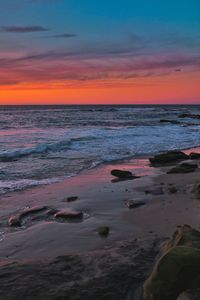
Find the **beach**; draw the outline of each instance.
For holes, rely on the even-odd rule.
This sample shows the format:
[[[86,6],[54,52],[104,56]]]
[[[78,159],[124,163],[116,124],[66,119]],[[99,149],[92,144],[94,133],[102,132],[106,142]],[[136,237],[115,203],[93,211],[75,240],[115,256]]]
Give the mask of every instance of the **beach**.
[[[102,1],[80,0],[0,0],[0,253],[0,300],[200,300],[200,97],[200,45],[199,41],[200,23],[200,1],[117,0]]]
[[[199,183],[199,168],[195,172],[180,174],[166,174],[176,163],[165,166],[155,167],[151,166],[148,157],[139,158],[105,165],[83,172],[77,176],[54,184],[29,188],[23,191],[18,191],[0,196],[0,217],[1,221],[0,238],[1,242],[0,253],[2,275],[8,271],[12,273],[12,266],[21,268],[23,276],[32,265],[36,264],[39,271],[41,262],[49,271],[49,276],[55,276],[52,266],[58,257],[75,258],[75,270],[72,263],[71,274],[77,273],[80,266],[80,279],[67,281],[67,291],[74,290],[74,285],[78,284],[80,290],[68,299],[80,299],[82,285],[85,280],[88,267],[87,284],[92,287],[92,280],[93,276],[105,279],[104,275],[110,277],[114,267],[120,270],[122,263],[127,269],[127,279],[120,278],[121,285],[125,287],[122,294],[126,296],[132,285],[141,283],[151,271],[162,242],[169,238],[180,225],[187,224],[198,230],[200,226],[199,220],[200,212],[200,202],[195,197],[192,191],[194,184]],[[41,208],[41,211],[26,216],[23,220],[21,226],[8,226],[9,217],[18,216],[24,209]],[[83,213],[82,218],[66,220],[53,217],[49,210],[55,212],[69,209]],[[109,173],[114,169],[127,170],[140,177],[132,180],[117,180]],[[109,235],[101,236],[97,230],[102,226],[109,226]],[[138,207],[130,208],[126,205],[133,200],[145,203]],[[137,275],[134,283],[131,267],[133,263],[139,264],[135,270]],[[106,298],[98,298],[94,287],[93,294],[88,298],[82,295],[82,299],[108,299]],[[96,272],[100,267],[96,265],[97,261],[108,267],[104,272]],[[10,280],[6,283],[2,283],[2,291],[6,291],[10,285]],[[8,294],[6,299],[17,299],[15,293]],[[200,153],[200,148],[186,150],[186,153],[195,152]],[[55,297],[54,292],[51,297],[47,292],[49,299],[65,299]],[[118,283],[115,278],[112,289]],[[190,162],[199,164],[199,159]],[[46,284],[40,277],[40,284]],[[35,299],[28,296],[26,299]],[[111,263],[113,258],[116,263]],[[19,276],[19,282],[23,279]],[[26,292],[21,286],[22,292]],[[108,280],[112,282],[112,277]],[[103,292],[105,287],[101,287]]]
[[[199,173],[199,105],[193,105],[142,105],[119,105],[58,106],[8,106],[0,108],[0,270],[1,277],[0,288],[0,300],[17,300],[23,296],[27,300],[137,300],[143,300],[143,294],[147,294],[144,300],[176,300],[182,290],[164,287],[161,297],[153,295],[156,289],[144,285],[154,270],[158,262],[163,256],[163,246],[170,239],[169,244],[177,246],[177,241],[188,241],[186,245],[193,245],[193,236],[198,237],[200,209],[199,197],[193,191],[196,183],[198,195]],[[178,236],[175,243],[173,239],[178,229]],[[180,285],[185,288],[186,284],[181,282]],[[168,297],[167,290],[173,292]]]

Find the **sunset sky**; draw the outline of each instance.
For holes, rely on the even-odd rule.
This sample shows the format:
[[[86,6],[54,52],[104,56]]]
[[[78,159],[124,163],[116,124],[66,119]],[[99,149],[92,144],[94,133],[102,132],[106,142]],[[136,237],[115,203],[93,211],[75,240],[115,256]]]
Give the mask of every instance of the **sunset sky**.
[[[58,104],[117,103],[121,104],[130,103],[200,103],[200,0],[170,0],[166,1],[154,0],[0,0],[0,104]]]

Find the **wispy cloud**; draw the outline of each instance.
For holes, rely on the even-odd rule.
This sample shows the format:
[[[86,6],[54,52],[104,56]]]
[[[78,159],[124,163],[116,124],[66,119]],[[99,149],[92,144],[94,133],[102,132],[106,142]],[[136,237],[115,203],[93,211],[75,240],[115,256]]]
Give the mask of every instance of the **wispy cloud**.
[[[65,52],[58,52],[54,51],[27,55],[16,58],[0,58],[0,63],[1,67],[0,72],[0,85],[17,85],[21,83],[52,85],[55,87],[77,85],[88,85],[95,81],[99,81],[103,84],[107,85],[111,82],[117,81],[118,84],[129,81],[148,77],[167,76],[174,73],[179,69],[183,72],[198,71],[200,66],[200,55],[195,56],[186,54],[159,56],[149,56],[145,55],[137,56],[130,56],[122,57],[118,54],[114,52],[115,56],[110,57],[110,51],[106,55],[105,48],[100,57],[99,51],[97,56],[90,51],[90,56],[85,57],[78,53],[77,56],[73,53]]]
[[[41,32],[48,31],[49,29],[42,26],[1,26],[0,29],[1,32],[14,33],[26,33],[37,32]]]
[[[72,38],[77,37],[77,34],[69,33],[65,33],[63,34],[57,34],[49,36],[46,37],[48,38]]]

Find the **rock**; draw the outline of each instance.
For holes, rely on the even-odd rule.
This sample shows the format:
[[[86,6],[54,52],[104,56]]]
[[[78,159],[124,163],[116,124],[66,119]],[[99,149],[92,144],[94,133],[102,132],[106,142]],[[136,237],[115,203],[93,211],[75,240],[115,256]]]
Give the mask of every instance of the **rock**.
[[[168,188],[169,192],[172,194],[178,193],[176,192],[178,191],[177,188],[175,186],[172,186]]]
[[[132,172],[128,171],[121,170],[115,169],[114,168],[111,172],[111,176],[112,175],[120,179],[131,179],[138,178],[138,177],[133,175]]]
[[[194,289],[192,290],[186,291],[179,295],[180,296],[176,299],[179,300],[199,300],[200,298],[200,289]]]
[[[54,216],[57,212],[58,214],[59,210],[55,208],[50,208],[46,213],[47,216]]]
[[[190,227],[190,226],[186,224],[182,226],[179,226],[173,235],[171,239],[167,242],[165,244],[163,248],[163,252],[165,252],[169,251],[172,247],[181,246],[189,246],[194,247],[200,249],[200,232]]]
[[[200,115],[198,114],[191,114],[186,113],[179,115],[179,118],[187,118],[200,119]]]
[[[146,204],[146,202],[137,200],[129,200],[126,204],[128,208],[133,209],[131,208],[136,208],[142,206]]]
[[[200,183],[196,183],[195,185],[194,183],[193,190],[192,191],[196,198],[199,199],[200,199]]]
[[[200,159],[200,153],[198,153],[192,152],[191,154],[190,152],[189,158],[192,159]]]
[[[0,157],[0,162],[12,162],[17,161],[17,159],[13,157],[8,157],[10,156],[6,157]]]
[[[100,228],[99,226],[98,232],[100,236],[107,237],[110,231],[110,230],[108,226],[101,226]]]
[[[62,210],[56,213],[54,216],[56,219],[65,219],[63,220],[67,219],[65,220],[74,219],[82,219],[83,215],[83,213],[81,212],[69,209],[64,209],[66,210]]]
[[[25,210],[21,212],[20,217],[21,218],[26,217],[26,216],[34,214],[39,213],[46,210],[47,208],[47,206],[33,206],[35,207],[25,209]]]
[[[147,190],[143,191],[147,194],[158,195],[163,195],[164,193],[163,188],[161,187],[157,187],[157,188],[151,190]]]
[[[8,221],[8,225],[12,227],[20,227],[21,225],[21,221],[19,217],[20,216],[11,216]]]
[[[194,172],[198,167],[198,165],[197,164],[193,164],[183,163],[173,168],[167,172],[168,174],[179,173],[187,173]]]
[[[0,271],[1,277],[0,284],[0,300],[17,300],[21,299],[28,300],[107,300],[117,300],[128,299],[127,294],[134,292],[137,288],[145,279],[153,265],[155,257],[158,253],[158,249],[159,241],[155,242],[153,237],[148,238],[117,243],[113,243],[112,246],[85,253],[81,252],[69,255],[65,253],[58,257],[51,256],[48,252],[48,245],[46,245],[46,258],[38,256],[28,259],[6,258],[8,259],[1,258]],[[69,242],[68,236],[63,236],[63,243]],[[12,253],[16,251],[14,248]]]
[[[152,165],[159,165],[171,163],[182,160],[185,160],[189,158],[186,154],[180,151],[171,151],[169,152],[168,152],[156,155],[153,157],[149,159]]]
[[[8,225],[14,227],[14,226],[18,227],[22,225],[22,222],[24,218],[41,212],[46,210],[48,208],[45,206],[34,206],[36,207],[28,208],[26,209],[22,211],[22,212],[15,216],[11,216],[8,221]]]
[[[174,120],[160,119],[160,123],[168,123],[175,124],[179,124],[181,123],[175,120]]]
[[[72,196],[67,198],[67,202],[71,202],[75,201],[79,199],[77,196]]]
[[[163,195],[164,193],[163,188],[161,187],[157,187],[159,188],[156,188],[150,191],[151,194],[154,195]]]
[[[177,230],[170,241],[165,245],[164,252],[160,259],[157,262],[150,277],[146,281],[143,287],[144,289],[144,300],[176,300],[179,295],[187,289],[196,288],[200,287],[200,232],[191,228],[190,226],[184,225]]]

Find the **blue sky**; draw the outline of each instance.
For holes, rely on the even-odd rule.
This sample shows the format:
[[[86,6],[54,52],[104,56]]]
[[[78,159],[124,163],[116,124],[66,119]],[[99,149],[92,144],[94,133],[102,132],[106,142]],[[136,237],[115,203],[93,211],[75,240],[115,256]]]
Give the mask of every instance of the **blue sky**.
[[[13,38],[17,40],[23,45],[27,47],[26,42],[28,42],[36,49],[53,47],[54,48],[64,45],[69,47],[79,45],[84,45],[94,43],[107,43],[111,42],[116,43],[129,43],[132,37],[137,37],[149,43],[154,42],[156,47],[162,48],[163,44],[170,45],[174,42],[174,47],[186,48],[197,42],[200,36],[200,1],[196,0],[170,0],[166,1],[150,0],[122,0],[97,0],[95,1],[89,0],[0,0],[0,26],[42,26],[50,30],[47,32],[39,32],[20,35],[15,33],[5,33],[0,35],[4,40]],[[47,37],[52,35],[65,33],[78,35],[76,38],[66,38],[48,39]],[[10,43],[8,42],[7,48]]]
[[[190,73],[197,78],[200,66],[200,0],[170,0],[166,1],[152,0],[57,0],[0,0],[0,84],[18,84],[24,82],[33,83],[50,82],[55,86],[57,81],[62,85],[72,85],[76,80],[80,83],[98,80],[109,86],[116,78],[119,85],[119,79],[141,78],[157,76],[168,76],[175,71],[182,71],[190,77]]]

